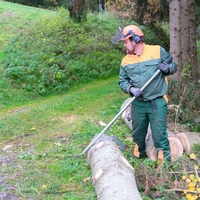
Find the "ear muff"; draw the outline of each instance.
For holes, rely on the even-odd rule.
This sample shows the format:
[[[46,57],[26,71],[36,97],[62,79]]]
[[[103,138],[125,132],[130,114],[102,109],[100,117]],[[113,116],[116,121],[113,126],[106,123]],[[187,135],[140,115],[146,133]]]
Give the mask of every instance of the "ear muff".
[[[140,36],[136,34],[131,30],[129,31],[129,35],[130,33],[133,39],[136,43],[139,43],[141,40]]]
[[[133,38],[136,43],[139,43],[141,40],[140,36],[137,35],[135,34],[134,33]]]

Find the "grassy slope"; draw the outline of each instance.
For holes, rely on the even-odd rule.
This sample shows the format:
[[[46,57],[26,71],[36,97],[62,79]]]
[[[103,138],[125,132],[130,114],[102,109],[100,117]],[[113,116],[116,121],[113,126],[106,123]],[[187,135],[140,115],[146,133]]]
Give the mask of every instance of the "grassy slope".
[[[28,26],[31,21],[36,20],[43,16],[50,14],[52,15],[54,13],[51,11],[32,7],[24,6],[7,2],[0,1],[0,10],[1,18],[0,16],[1,32],[0,43],[4,45],[0,45],[0,50],[2,50],[8,43],[11,40],[18,34],[20,33],[24,26]]]
[[[108,123],[117,113],[125,97],[121,92],[117,86],[117,82],[116,78],[112,78],[106,81],[99,81],[84,86],[78,89],[59,96],[54,96],[28,104],[14,110],[8,110],[1,113],[1,129],[1,137],[0,139],[2,147],[13,145],[7,152],[1,152],[1,157],[11,159],[6,168],[1,166],[4,175],[8,172],[12,174],[12,180],[7,181],[11,184],[15,185],[17,193],[23,199],[27,198],[34,199],[42,198],[43,199],[95,199],[95,194],[90,179],[87,180],[91,173],[88,167],[85,159],[73,157],[82,152],[94,135],[100,132],[103,128],[98,125],[96,121],[101,120]],[[130,132],[123,124],[120,129],[120,133],[125,136]],[[110,134],[119,127],[115,126]],[[41,189],[45,185],[48,189]],[[34,189],[38,191],[39,193],[35,192]]]
[[[101,120],[107,123],[117,114],[123,101],[128,97],[121,92],[118,86],[118,77],[113,77],[107,80],[96,81],[70,90],[61,94],[39,99],[30,100],[26,92],[11,89],[5,80],[0,80],[0,86],[1,90],[0,99],[5,102],[0,104],[0,146],[5,148],[0,153],[0,198],[5,193],[11,197],[17,195],[19,199],[35,199],[60,200],[64,199],[71,200],[95,200],[96,198],[94,189],[90,178],[91,172],[84,156],[78,157],[89,143],[93,136],[101,131],[103,127],[99,126],[97,122]],[[1,17],[0,36],[2,44],[7,45],[20,31],[24,25],[28,25],[31,21],[48,14],[52,14],[54,12],[0,1],[0,11]],[[120,119],[108,130],[107,134],[114,134],[128,145],[125,153],[128,157],[131,153],[132,143],[126,140],[127,136],[130,136],[130,131]],[[4,55],[0,51],[0,58]],[[7,17],[2,17],[6,14]]]
[[[9,84],[4,82],[4,80],[0,80],[3,95],[1,97],[2,101],[8,101],[7,106],[5,103],[0,106],[0,146],[5,148],[0,153],[0,179],[4,184],[0,191],[0,197],[5,193],[15,196],[17,195],[20,199],[86,199],[96,199],[95,194],[90,178],[91,173],[86,161],[85,157],[77,158],[75,156],[80,154],[95,134],[99,133],[103,128],[98,125],[96,121],[101,120],[107,123],[116,115],[123,101],[127,96],[122,93],[118,86],[118,77],[113,77],[108,80],[96,81],[78,88],[74,88],[65,93],[49,97],[31,100],[21,91],[9,88]],[[54,13],[49,11],[0,1],[0,9],[2,24],[1,29],[2,43],[5,45],[18,34],[24,25],[28,25],[33,20],[45,15]],[[120,131],[120,135],[125,137],[127,132],[130,132],[126,126],[115,126],[110,131],[110,133]],[[121,123],[120,120],[116,123]]]
[[[23,28],[29,26],[32,22],[33,21],[37,20],[41,17],[54,14],[54,12],[47,10],[32,7],[24,6],[17,4],[1,1],[0,2],[0,56],[0,61],[4,56],[3,51],[5,47],[9,45],[9,41],[10,43],[16,36],[20,34],[21,31],[23,31]],[[0,95],[0,110],[8,108],[8,107],[17,106],[21,105],[30,100],[29,95],[29,94],[24,91],[16,89],[10,87],[9,83],[1,78],[0,79],[0,86],[1,90]],[[1,67],[1,63],[0,66],[0,70],[2,71]]]

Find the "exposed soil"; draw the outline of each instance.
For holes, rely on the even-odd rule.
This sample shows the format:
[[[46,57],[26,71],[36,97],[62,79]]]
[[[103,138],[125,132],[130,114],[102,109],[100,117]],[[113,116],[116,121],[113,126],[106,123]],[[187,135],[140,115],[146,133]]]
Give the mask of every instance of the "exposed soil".
[[[0,167],[1,171],[0,176],[0,189],[1,187],[0,196],[0,200],[17,200],[18,198],[15,193],[16,191],[15,192],[16,187],[15,184],[11,184],[7,182],[12,178],[15,178],[15,173],[9,174],[9,169],[7,168],[14,168],[16,165],[16,160],[13,158],[15,157],[12,153],[6,152],[1,151],[0,162]]]

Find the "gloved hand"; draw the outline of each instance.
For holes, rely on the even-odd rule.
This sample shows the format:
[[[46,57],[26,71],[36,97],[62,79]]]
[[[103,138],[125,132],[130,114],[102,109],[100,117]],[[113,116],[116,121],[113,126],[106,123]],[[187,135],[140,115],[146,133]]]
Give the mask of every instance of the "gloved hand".
[[[160,69],[162,73],[166,75],[167,74],[169,74],[169,65],[165,62],[164,62],[159,66],[159,70]]]
[[[142,93],[141,89],[132,87],[130,89],[130,93],[137,98],[141,96],[142,96],[143,93]]]

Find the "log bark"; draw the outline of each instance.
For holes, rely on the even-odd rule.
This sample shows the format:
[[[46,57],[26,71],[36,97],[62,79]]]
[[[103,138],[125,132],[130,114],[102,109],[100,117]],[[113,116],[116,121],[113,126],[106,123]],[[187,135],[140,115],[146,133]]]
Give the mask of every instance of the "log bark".
[[[126,159],[121,152],[116,144],[112,141],[107,140],[103,140],[98,142],[89,149],[87,156],[87,160],[88,164],[92,170],[92,179],[93,183],[97,196],[97,200],[109,200],[113,199],[118,200],[142,200],[142,199],[138,191],[134,175],[134,169],[131,165]]]
[[[131,104],[122,114],[122,118],[128,127],[132,130],[132,124],[131,109]],[[129,98],[125,100],[120,109],[121,110],[126,106],[129,101],[130,103],[131,98]]]
[[[200,145],[200,133],[196,132],[179,132],[178,134],[184,135],[182,134],[186,135],[186,136],[188,139],[191,147],[196,144]]]

